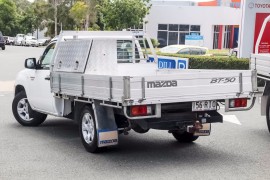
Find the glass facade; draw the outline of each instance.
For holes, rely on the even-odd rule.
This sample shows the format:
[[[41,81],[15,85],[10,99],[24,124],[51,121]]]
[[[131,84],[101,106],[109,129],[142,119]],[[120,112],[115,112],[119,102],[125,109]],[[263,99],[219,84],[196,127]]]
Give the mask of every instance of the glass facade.
[[[158,24],[158,30],[157,37],[160,44],[159,47],[163,47],[168,45],[179,44],[185,44],[185,35],[189,35],[194,34],[199,35],[201,34],[200,31],[201,26],[200,25],[196,25],[178,24]]]
[[[213,43],[213,49],[218,49],[219,41],[220,27],[219,25],[215,25],[214,28]]]
[[[224,37],[223,48],[230,48],[231,43],[232,29],[233,27],[230,25],[226,25],[224,28]]]

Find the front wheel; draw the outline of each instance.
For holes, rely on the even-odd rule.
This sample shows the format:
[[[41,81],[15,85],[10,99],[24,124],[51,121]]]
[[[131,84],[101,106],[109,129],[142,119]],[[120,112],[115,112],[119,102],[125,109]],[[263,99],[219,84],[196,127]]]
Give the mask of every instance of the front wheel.
[[[266,108],[266,120],[269,133],[270,131],[270,97],[268,97]]]
[[[26,126],[37,126],[44,122],[47,116],[48,115],[37,112],[33,110],[32,109],[29,103],[25,92],[21,91],[23,92],[18,93],[15,97],[12,104],[12,108],[13,114],[16,119],[21,125]]]
[[[82,142],[85,148],[88,152],[95,153],[99,151],[100,149],[98,146],[98,142],[96,124],[94,114],[92,108],[89,106],[85,106],[81,112],[80,114],[79,121],[79,131]]]
[[[198,136],[194,136],[192,133],[184,132],[174,132],[171,134],[175,137],[174,138],[178,140],[178,142],[185,143],[190,143],[198,139]]]
[[[5,50],[5,46],[4,47],[3,45],[2,50]]]

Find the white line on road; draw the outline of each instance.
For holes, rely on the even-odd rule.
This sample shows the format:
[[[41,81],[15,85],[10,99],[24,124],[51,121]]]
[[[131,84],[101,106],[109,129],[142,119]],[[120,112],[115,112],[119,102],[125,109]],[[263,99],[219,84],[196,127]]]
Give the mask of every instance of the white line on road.
[[[223,121],[224,121],[235,124],[240,125],[242,125],[238,118],[234,115],[223,115]]]

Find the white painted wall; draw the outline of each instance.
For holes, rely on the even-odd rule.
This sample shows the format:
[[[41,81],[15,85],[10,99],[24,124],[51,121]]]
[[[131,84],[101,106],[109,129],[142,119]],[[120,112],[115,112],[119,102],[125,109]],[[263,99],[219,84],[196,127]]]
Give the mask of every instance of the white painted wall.
[[[239,57],[242,57],[249,58],[251,53],[253,52],[254,36],[255,31],[255,27],[256,13],[270,13],[270,0],[245,0],[243,1],[242,2],[243,12],[242,16],[243,16],[241,23],[240,29],[239,46]]]
[[[38,34],[38,39],[40,39],[49,38],[45,36],[45,34],[47,30],[47,28],[45,28],[45,29],[41,31],[39,29]],[[34,37],[37,37],[37,32],[36,30],[33,34]]]
[[[151,38],[157,38],[158,24],[184,24],[197,25],[201,25],[201,33],[204,37],[204,45],[210,49],[212,49],[213,43],[213,25],[240,25],[241,17],[241,11],[242,10],[228,7],[211,7],[189,6],[182,6],[160,5],[153,5],[150,11],[150,14],[145,18],[148,22],[145,26],[146,31]]]

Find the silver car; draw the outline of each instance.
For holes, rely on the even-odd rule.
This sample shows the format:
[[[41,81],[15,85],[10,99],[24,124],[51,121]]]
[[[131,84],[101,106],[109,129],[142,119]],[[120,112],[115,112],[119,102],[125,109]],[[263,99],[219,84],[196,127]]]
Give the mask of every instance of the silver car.
[[[25,35],[23,34],[17,34],[15,38],[14,44],[18,46],[21,46],[22,44],[22,40],[24,39]]]
[[[39,44],[37,40],[34,36],[25,36],[22,41],[22,45],[25,46],[31,46],[38,47],[39,45]]]

